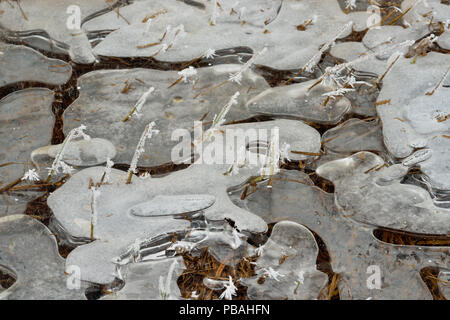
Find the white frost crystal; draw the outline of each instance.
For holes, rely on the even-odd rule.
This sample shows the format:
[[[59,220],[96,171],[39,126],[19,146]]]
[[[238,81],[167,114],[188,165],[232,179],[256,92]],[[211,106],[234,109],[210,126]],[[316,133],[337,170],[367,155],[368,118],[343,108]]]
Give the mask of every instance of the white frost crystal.
[[[22,180],[26,180],[30,182],[32,182],[39,181],[40,179],[39,175],[36,171],[35,169],[29,169],[24,175],[21,179]]]
[[[219,299],[221,299],[232,300],[232,296],[236,296],[236,293],[237,287],[235,286],[231,276],[229,276],[229,280],[228,283],[225,283],[225,288],[224,292],[220,295]]]

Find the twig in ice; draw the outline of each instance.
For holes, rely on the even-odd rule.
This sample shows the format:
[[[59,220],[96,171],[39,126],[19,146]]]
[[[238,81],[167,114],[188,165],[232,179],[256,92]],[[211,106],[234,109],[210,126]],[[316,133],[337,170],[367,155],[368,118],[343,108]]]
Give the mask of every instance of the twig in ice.
[[[432,91],[428,92],[424,93],[429,96],[433,95],[440,86],[441,84],[447,76],[450,70],[450,64],[447,69],[444,73],[443,75],[437,84]]]
[[[178,74],[180,77],[171,84],[168,88],[170,88],[182,81],[186,83],[189,79],[191,77],[195,77],[193,76],[197,75],[197,71],[194,67],[190,66],[187,68],[183,69],[183,70],[178,72]]]
[[[95,229],[97,225],[98,214],[97,207],[97,201],[100,194],[100,190],[96,188],[93,184],[91,179],[91,184],[89,188],[91,193],[91,205],[90,203],[91,209],[91,222],[90,237],[92,242],[94,239],[94,235]]]
[[[128,120],[134,115],[138,118],[141,117],[142,114],[140,113],[142,109],[142,108],[146,101],[149,95],[155,90],[154,87],[150,87],[139,99],[131,111],[129,112],[127,116],[125,116],[122,120],[122,122],[126,122]]]
[[[145,151],[144,147],[146,139],[150,139],[154,133],[157,134],[159,133],[159,130],[154,130],[155,122],[150,122],[145,128],[143,132],[139,141],[132,159],[128,173],[127,184],[130,184],[133,174],[137,172],[136,167],[137,169],[137,165],[140,155]]]

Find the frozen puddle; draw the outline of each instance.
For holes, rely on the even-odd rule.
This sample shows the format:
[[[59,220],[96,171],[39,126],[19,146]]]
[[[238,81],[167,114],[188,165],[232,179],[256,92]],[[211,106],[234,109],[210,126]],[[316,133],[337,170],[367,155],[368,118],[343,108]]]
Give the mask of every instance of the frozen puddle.
[[[138,0],[132,1],[19,1],[0,1],[0,299],[202,300],[207,299],[297,300],[434,299],[449,298],[450,194],[450,107],[449,4],[438,0],[419,1],[263,0],[217,1]]]

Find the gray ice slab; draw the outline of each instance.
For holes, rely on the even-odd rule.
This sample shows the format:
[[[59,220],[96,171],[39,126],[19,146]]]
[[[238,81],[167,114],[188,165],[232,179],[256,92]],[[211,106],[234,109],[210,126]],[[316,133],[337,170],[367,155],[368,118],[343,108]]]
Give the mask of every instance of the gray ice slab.
[[[385,152],[383,141],[382,130],[378,120],[370,121],[365,121],[353,118],[352,118],[333,128],[326,131],[322,136],[322,140],[327,151],[329,150],[336,153],[351,153],[359,151],[366,151]]]
[[[265,187],[265,183],[259,184],[257,192],[250,195],[244,200],[236,200],[244,208],[256,213],[265,219],[268,223],[286,220],[294,221],[317,233],[323,240],[329,253],[333,272],[342,274],[339,284],[341,299],[432,299],[431,295],[420,276],[420,270],[425,267],[432,266],[443,268],[449,265],[448,250],[444,247],[426,247],[393,245],[379,241],[372,235],[373,227],[356,222],[347,217],[347,213],[335,206],[333,194],[329,194],[314,186],[307,175],[298,171],[289,171],[283,170],[273,181],[273,187],[269,189]],[[372,265],[380,266],[381,276],[381,289],[368,289],[367,280],[372,273],[368,273],[367,268]],[[241,192],[239,191],[233,195],[233,199],[239,198]]]
[[[346,113],[350,111],[351,107],[350,101],[344,97],[337,97],[334,99],[328,99],[323,94],[330,92],[334,90],[324,85],[320,84],[308,91],[308,89],[318,80],[313,80],[305,82],[267,89],[246,103],[250,113],[283,116],[298,118],[307,121],[328,124],[335,124],[341,120]]]
[[[0,217],[8,216],[9,215],[22,214],[25,212],[27,205],[26,203],[22,203],[16,204],[14,202],[14,198],[7,195],[0,195]]]
[[[210,23],[215,5],[214,1],[204,2],[205,10],[180,2],[159,0],[132,4],[127,8],[121,9],[130,20],[130,25],[125,25],[112,15],[93,19],[85,26],[89,31],[119,27],[94,48],[94,54],[105,56],[128,57],[134,56],[145,57],[153,56],[160,61],[188,61],[202,56],[208,48],[219,49],[246,46],[257,52],[267,46],[268,52],[257,59],[256,63],[279,69],[301,68],[317,51],[325,43],[333,38],[337,31],[350,21],[354,21],[354,30],[359,31],[366,29],[366,21],[369,16],[367,12],[353,12],[345,15],[335,0],[317,0],[302,2],[292,0],[280,1],[270,1],[267,6],[264,1],[241,1],[235,11],[240,12],[244,6],[246,9],[240,20],[226,9],[222,10],[214,26]],[[184,37],[180,37],[170,49],[164,52],[160,51],[161,45],[142,47],[148,44],[158,42],[169,24],[173,27],[183,24],[186,33]],[[143,21],[147,16],[165,9],[166,13],[157,15],[148,27]],[[307,24],[309,20],[315,21],[309,24],[305,31],[296,30],[298,25]],[[343,33],[342,37],[348,36],[352,30]]]
[[[237,175],[225,175],[231,164],[215,164],[199,163],[198,160],[187,169],[174,172],[165,177],[144,179],[134,177],[131,184],[126,184],[127,173],[112,168],[110,183],[99,187],[100,194],[95,203],[97,222],[94,228],[94,237],[96,241],[87,245],[78,247],[69,255],[67,264],[80,266],[82,270],[81,279],[98,283],[111,283],[116,276],[112,259],[120,255],[139,238],[150,238],[159,234],[187,229],[189,225],[187,220],[174,219],[175,216],[159,216],[145,217],[133,215],[128,212],[133,206],[150,201],[158,196],[184,196],[209,195],[215,198],[214,204],[204,210],[205,217],[210,221],[229,219],[233,221],[240,232],[265,232],[268,226],[262,219],[235,206],[228,197],[229,189],[241,184],[253,176],[260,176],[259,166],[242,167]],[[93,167],[78,172],[66,183],[49,196],[48,203],[58,221],[67,232],[74,237],[89,238],[91,230],[92,206],[92,192],[88,189],[90,178],[95,183],[100,180],[104,172],[104,167]],[[280,131],[280,144],[285,142],[291,145],[294,150],[304,150],[317,153],[320,149],[320,136],[317,131],[299,121],[289,120],[275,120],[275,121],[230,125],[226,128],[249,128],[269,130],[277,126]],[[292,154],[292,159],[305,159],[303,155]],[[164,203],[160,203],[162,212],[166,210]],[[212,142],[217,137],[222,133],[214,133]],[[93,258],[97,262],[92,264]],[[304,138],[297,140],[299,136]]]
[[[450,123],[445,117],[450,114],[450,106],[448,102],[449,88],[441,86],[431,95],[425,94],[432,91],[442,78],[450,63],[450,56],[443,54],[431,52],[424,56],[418,57],[413,65],[411,59],[400,58],[394,65],[383,81],[383,87],[377,101],[390,100],[390,103],[377,105],[377,111],[383,124],[383,132],[385,145],[391,154],[398,158],[404,158],[410,155],[419,143],[421,148],[426,147],[432,151],[432,157],[418,164],[424,173],[429,177],[431,185],[437,189],[450,190],[450,178],[449,157],[450,139],[446,138],[450,133]]]
[[[22,215],[14,215],[6,217],[0,218],[0,268],[5,268],[15,276],[16,282],[8,289],[0,293],[0,299],[16,300],[19,299],[40,299],[47,300],[60,299],[64,300],[73,299],[85,299],[84,290],[83,285],[78,289],[69,289],[67,285],[69,278],[64,272],[64,260],[58,253],[56,241],[51,232],[42,224],[36,220],[28,216]]]
[[[170,196],[160,195],[147,202],[141,203],[129,209],[129,214],[142,217],[150,217],[170,215],[177,215],[190,213],[203,210],[213,205],[215,201],[215,197],[209,195],[177,196]]]
[[[194,97],[198,94],[227,79],[230,73],[238,71],[241,66],[235,65],[221,65],[216,67],[198,69],[198,76],[193,78],[194,83],[181,81],[171,88],[167,88],[179,78],[177,71],[163,71],[144,69],[122,70],[105,70],[88,73],[79,78],[78,83],[80,94],[78,99],[64,111],[64,130],[66,134],[70,130],[82,124],[86,125],[91,136],[110,140],[117,149],[116,163],[130,163],[137,143],[145,127],[149,122],[154,121],[160,133],[146,143],[146,151],[140,159],[139,165],[146,166],[154,166],[163,164],[171,161],[171,149],[179,142],[170,140],[175,129],[187,129],[191,131],[194,125],[194,121],[198,121],[207,113],[204,123],[212,121],[214,117],[228,101],[235,92],[239,90],[238,104],[233,106],[226,117],[226,121],[241,120],[252,116],[245,106],[246,101],[263,90],[269,88],[265,80],[251,71],[244,72],[241,86],[233,82],[225,84],[205,96]],[[133,116],[126,122],[121,121],[133,108],[144,92],[153,86],[156,90],[149,96],[142,108],[142,117],[138,118]],[[133,88],[125,93],[121,93],[127,82]]]
[[[48,58],[37,51],[27,47],[14,45],[4,44],[0,42],[0,73],[0,87],[23,81],[27,81],[44,83],[52,85],[61,85],[67,82],[70,78],[72,73],[72,69],[71,65],[61,60]]]
[[[13,92],[0,100],[0,144],[2,148],[0,151],[0,163],[5,166],[0,167],[0,188],[4,188],[13,182],[21,178],[27,170],[33,168],[30,158],[32,150],[44,145],[50,144],[53,130],[54,118],[51,108],[54,97],[52,91],[44,88],[32,88]],[[41,193],[30,191],[23,191],[11,193],[8,200],[6,196],[0,199],[0,205],[5,206],[12,205],[16,205],[20,202],[27,202],[39,196]],[[46,176],[47,170],[41,171],[41,178]]]
[[[123,271],[125,285],[122,289],[114,293],[102,297],[101,300],[159,300],[163,299],[160,290],[160,277],[162,277],[163,291],[167,290],[170,292],[164,292],[169,295],[164,299],[180,299],[181,295],[177,282],[178,277],[180,276],[184,268],[184,263],[182,257],[177,257],[175,258],[158,261],[135,263],[127,265]],[[170,280],[166,283],[168,276],[168,270],[176,260],[176,264]]]
[[[319,252],[318,246],[312,233],[305,227],[297,223],[289,221],[283,221],[275,224],[270,239],[259,249],[262,250],[255,269],[256,276],[247,279],[243,279],[243,283],[248,287],[248,298],[257,300],[266,299],[274,300],[289,299],[316,299],[319,295],[320,291],[326,286],[328,279],[327,275],[321,272],[316,270],[316,260]],[[274,277],[268,276],[265,274],[269,268],[277,273]],[[261,277],[265,277],[263,283],[257,282]],[[284,257],[284,262],[280,262]]]
[[[438,37],[437,44],[442,48],[448,50],[450,50],[450,30],[448,28]]]
[[[321,165],[316,171],[318,175],[333,182],[335,189],[335,196],[337,205],[342,208],[351,219],[367,224],[417,233],[432,234],[450,234],[450,210],[438,207],[433,204],[430,194],[424,189],[415,185],[401,184],[401,180],[407,173],[408,167],[402,164],[396,164],[387,168],[383,159],[370,152],[359,152],[347,158],[333,161]]]

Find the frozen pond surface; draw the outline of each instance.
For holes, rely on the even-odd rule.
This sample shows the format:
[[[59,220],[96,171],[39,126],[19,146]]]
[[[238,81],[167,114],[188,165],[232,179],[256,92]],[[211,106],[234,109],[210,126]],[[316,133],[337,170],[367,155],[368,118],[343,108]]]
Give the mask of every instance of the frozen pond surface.
[[[389,1],[293,0],[215,0],[53,1],[0,1],[0,232],[0,299],[373,299],[449,299],[450,193],[450,5],[444,1]]]

